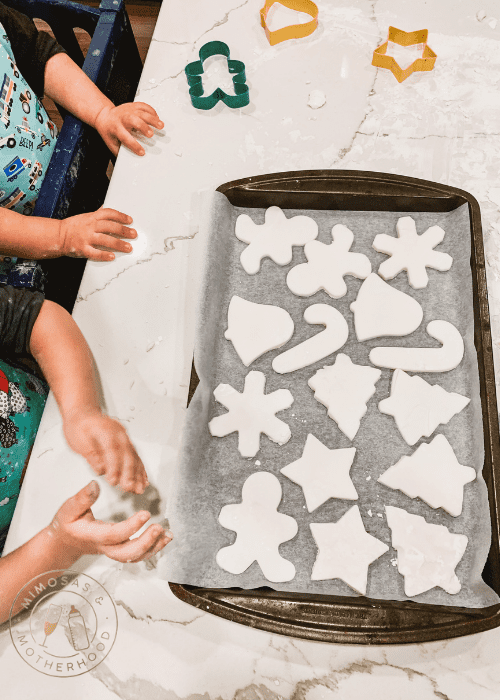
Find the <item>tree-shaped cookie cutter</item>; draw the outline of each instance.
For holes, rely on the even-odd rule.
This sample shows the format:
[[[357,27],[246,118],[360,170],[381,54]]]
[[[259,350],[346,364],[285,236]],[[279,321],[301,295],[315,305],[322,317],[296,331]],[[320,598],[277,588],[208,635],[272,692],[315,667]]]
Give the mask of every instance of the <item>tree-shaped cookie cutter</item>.
[[[387,41],[376,49],[373,54],[372,65],[383,68],[390,69],[400,84],[414,72],[419,71],[429,71],[433,69],[435,62],[437,56],[427,44],[428,33],[427,29],[420,30],[408,33],[391,26],[389,28]],[[387,56],[386,53],[389,42],[404,46],[423,45],[422,57],[417,59],[409,66],[403,70],[392,56]]]
[[[190,88],[189,93],[193,106],[198,109],[208,110],[214,107],[220,100],[230,108],[240,108],[249,104],[249,89],[246,83],[245,66],[243,62],[230,59],[230,48],[222,41],[212,41],[202,46],[199,51],[200,60],[190,63],[186,66],[185,71]],[[214,55],[224,55],[227,59],[229,73],[233,74],[233,82],[235,95],[229,95],[219,87],[210,95],[204,95],[204,91],[201,77],[204,72],[203,62]]]
[[[261,20],[261,24],[264,29],[270,45],[274,45],[285,40],[303,38],[313,33],[318,25],[318,18],[319,10],[315,3],[310,0],[267,0],[260,11]],[[305,23],[287,26],[271,32],[267,24],[267,16],[270,9],[276,3],[280,4],[290,9],[307,14],[311,16],[311,21]]]

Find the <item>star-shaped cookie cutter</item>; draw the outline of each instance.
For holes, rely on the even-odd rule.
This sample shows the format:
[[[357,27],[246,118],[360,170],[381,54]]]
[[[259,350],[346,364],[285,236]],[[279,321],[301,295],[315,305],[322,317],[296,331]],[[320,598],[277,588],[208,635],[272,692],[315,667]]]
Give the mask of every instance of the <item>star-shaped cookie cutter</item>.
[[[189,93],[193,106],[198,109],[208,110],[214,107],[220,100],[230,108],[240,108],[249,104],[249,89],[246,83],[245,66],[243,62],[236,60],[231,60],[229,47],[222,41],[212,41],[202,46],[199,51],[200,60],[188,64],[185,69],[186,76],[190,87]],[[229,73],[233,74],[233,82],[235,95],[229,95],[219,87],[210,95],[204,95],[204,91],[201,76],[204,71],[203,62],[213,55],[224,55],[227,59]]]
[[[373,54],[372,65],[383,68],[390,69],[400,84],[414,72],[419,71],[429,71],[433,69],[435,62],[437,56],[427,44],[428,33],[427,29],[410,32],[409,33],[391,26],[389,28],[387,41],[376,49]],[[423,45],[422,57],[417,59],[409,66],[403,70],[392,56],[385,55],[390,41],[401,46],[411,46],[421,44]]]
[[[313,33],[318,25],[318,17],[319,11],[315,3],[310,0],[266,0],[265,4],[260,11],[261,20],[261,24],[264,29],[270,45],[274,45],[283,41],[296,38],[303,38]],[[300,24],[292,25],[273,31],[270,30],[267,24],[267,16],[270,9],[276,2],[290,9],[310,15],[312,19],[308,22]]]

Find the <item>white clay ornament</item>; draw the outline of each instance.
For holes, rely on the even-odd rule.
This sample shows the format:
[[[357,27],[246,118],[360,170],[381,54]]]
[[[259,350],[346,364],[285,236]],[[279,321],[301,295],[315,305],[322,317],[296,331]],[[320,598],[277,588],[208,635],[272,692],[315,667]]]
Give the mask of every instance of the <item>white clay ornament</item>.
[[[420,289],[426,287],[428,283],[428,275],[426,271],[426,266],[441,271],[447,271],[452,267],[453,259],[449,254],[433,250],[442,241],[446,233],[440,226],[433,226],[420,235],[417,234],[415,223],[411,217],[401,217],[396,224],[398,237],[381,234],[377,235],[373,242],[373,248],[377,251],[392,256],[380,265],[378,272],[386,280],[395,278],[403,269],[407,271],[409,284],[415,289]]]
[[[361,285],[356,300],[349,306],[354,314],[354,322],[357,339],[361,341],[383,336],[406,336],[418,328],[423,318],[423,309],[419,302],[412,297],[392,287],[381,279],[377,274],[371,273]]]
[[[235,227],[235,235],[240,241],[250,244],[241,252],[240,261],[244,270],[251,275],[256,274],[260,269],[262,259],[268,257],[280,266],[287,265],[292,261],[293,251],[292,246],[303,246],[317,237],[318,233],[318,224],[309,217],[302,215],[295,216],[288,219],[280,208],[276,206],[272,206],[265,211],[265,223],[261,225],[255,224],[251,218],[245,214],[238,216]]]
[[[218,437],[223,437],[237,431],[239,435],[238,448],[241,455],[248,458],[256,455],[260,447],[260,434],[263,433],[279,445],[285,444],[291,438],[291,432],[288,425],[276,417],[276,413],[290,407],[294,400],[289,390],[281,389],[266,395],[264,394],[266,379],[262,372],[252,371],[247,374],[243,393],[240,393],[228,384],[219,384],[214,391],[215,399],[228,409],[228,413],[214,418],[208,424],[209,430],[212,435]]]
[[[358,506],[354,505],[335,523],[311,523],[310,528],[314,539],[318,547],[318,554],[312,570],[311,580],[340,579],[362,595],[366,595],[369,565],[389,550],[387,545],[365,531]]]
[[[455,569],[466,550],[468,539],[465,535],[451,533],[445,526],[427,523],[423,517],[410,514],[402,509],[386,505],[386,517],[392,533],[392,546],[398,552],[397,563],[399,573],[405,577],[405,596],[412,597],[438,586],[450,594],[457,594],[461,589],[461,584],[455,573]]]
[[[308,262],[293,267],[287,275],[287,284],[290,290],[298,296],[305,297],[311,296],[323,288],[330,297],[336,299],[343,297],[348,290],[343,277],[349,275],[362,279],[366,278],[371,272],[371,262],[365,254],[350,252],[354,237],[352,231],[342,224],[334,226],[332,230],[332,244],[327,245],[315,240],[305,245],[304,252]]]
[[[315,393],[313,397],[328,409],[328,414],[337,424],[340,429],[349,439],[353,440],[360,426],[360,422],[367,410],[367,403],[375,392],[375,384],[380,379],[381,371],[368,366],[354,364],[347,355],[340,353],[336,358],[334,365],[326,366],[318,371],[309,379],[308,383]]]
[[[474,468],[460,465],[450,444],[444,435],[439,434],[429,443],[422,443],[411,456],[404,456],[378,478],[379,482],[393,489],[398,489],[411,498],[419,497],[432,508],[442,508],[455,518],[462,513],[465,484],[472,482],[476,477],[476,472]]]
[[[231,340],[236,351],[244,365],[248,367],[252,362],[262,355],[273,349],[279,348],[289,341],[294,331],[294,323],[290,315],[285,309],[272,305],[254,303],[235,295],[231,299],[228,310],[228,328],[225,333],[226,339]]]
[[[413,372],[444,372],[449,371],[457,367],[463,359],[464,349],[464,344],[462,336],[455,326],[449,322],[441,320],[434,320],[429,323],[426,330],[429,336],[441,342],[442,348],[377,347],[372,349],[369,356],[370,361],[376,366],[393,369],[400,369]]]
[[[302,487],[308,511],[311,512],[331,498],[357,500],[358,495],[349,474],[356,452],[356,448],[330,449],[310,433],[307,437],[302,456],[300,459],[288,465],[280,470],[286,477]]]
[[[293,538],[298,532],[297,522],[292,517],[277,511],[282,495],[281,483],[273,474],[266,472],[257,472],[248,477],[242,487],[242,503],[226,505],[222,508],[218,519],[222,526],[237,533],[236,541],[232,545],[220,549],[216,556],[216,562],[223,569],[233,574],[242,574],[255,560],[259,565],[263,574],[270,582],[284,582],[293,579],[295,575],[295,566],[280,555],[278,549],[280,544]]]
[[[397,426],[402,436],[408,445],[412,446],[422,437],[430,437],[440,424],[447,424],[455,415],[459,413],[470,403],[470,399],[457,393],[448,392],[438,385],[431,385],[425,380],[418,376],[410,376],[400,369],[396,369],[392,378],[390,397],[381,401],[379,405],[380,412],[394,417]]]
[[[278,373],[282,374],[292,372],[315,363],[333,353],[344,345],[348,337],[348,325],[341,313],[335,308],[326,304],[314,304],[306,309],[304,313],[304,320],[310,324],[321,324],[325,326],[325,330],[308,339],[296,346],[275,357],[272,363],[272,368]]]

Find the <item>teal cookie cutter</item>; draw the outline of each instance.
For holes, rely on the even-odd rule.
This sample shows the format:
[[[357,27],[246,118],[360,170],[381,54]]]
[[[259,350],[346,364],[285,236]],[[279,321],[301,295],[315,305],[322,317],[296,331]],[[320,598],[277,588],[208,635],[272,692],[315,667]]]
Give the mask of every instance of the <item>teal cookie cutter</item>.
[[[189,93],[193,106],[198,109],[208,110],[213,108],[220,100],[230,108],[240,108],[249,104],[249,89],[246,83],[245,66],[243,62],[236,60],[231,60],[229,47],[224,42],[212,41],[201,47],[199,51],[200,60],[190,63],[186,66],[185,71],[190,88]],[[219,87],[210,95],[204,95],[201,75],[204,73],[203,64],[205,60],[214,55],[224,55],[227,59],[229,73],[233,74],[233,82],[235,95],[229,95]]]

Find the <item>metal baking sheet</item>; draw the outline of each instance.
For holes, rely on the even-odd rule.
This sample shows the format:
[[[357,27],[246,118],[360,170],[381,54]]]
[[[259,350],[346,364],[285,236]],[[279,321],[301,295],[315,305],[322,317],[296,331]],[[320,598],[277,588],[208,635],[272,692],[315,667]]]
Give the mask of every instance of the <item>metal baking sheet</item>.
[[[228,213],[232,218],[229,237],[224,231],[225,248],[218,251],[218,255],[210,255],[210,272],[205,280],[213,286],[210,296],[205,293],[205,299],[217,300],[211,307],[207,302],[200,317],[199,338],[203,336],[203,353],[196,355],[196,364],[203,381],[190,408],[187,428],[198,425],[197,441],[192,433],[182,464],[182,478],[177,484],[178,488],[182,480],[191,486],[178,498],[179,490],[169,504],[169,515],[172,527],[176,529],[178,548],[170,557],[169,580],[206,586],[236,586],[243,588],[248,586],[269,585],[267,581],[251,568],[243,576],[233,577],[228,575],[222,584],[217,571],[214,579],[215,555],[218,548],[234,541],[234,534],[220,528],[214,516],[226,502],[238,502],[243,481],[252,470],[263,469],[279,474],[279,468],[300,456],[305,437],[310,428],[307,423],[314,414],[312,432],[330,447],[348,446],[349,442],[337,429],[321,407],[314,405],[315,413],[307,408],[307,396],[312,394],[308,388],[288,411],[284,412],[281,417],[291,424],[293,436],[289,444],[280,449],[263,437],[261,444],[263,448],[256,458],[263,463],[258,467],[241,458],[236,450],[236,438],[231,445],[231,437],[213,441],[208,435],[208,443],[200,430],[200,422],[207,423],[209,418],[224,411],[216,408],[209,395],[220,381],[226,381],[241,389],[237,382],[249,371],[244,368],[238,374],[237,359],[231,344],[222,338],[222,332],[225,328],[225,312],[232,292],[257,302],[274,303],[283,306],[292,314],[296,323],[296,330],[302,331],[302,336],[298,334],[293,338],[291,344],[318,331],[299,322],[304,308],[311,303],[322,301],[333,302],[326,296],[319,298],[323,293],[290,306],[289,297],[293,297],[284,284],[284,278],[289,268],[278,268],[283,278],[282,284],[278,285],[274,276],[276,266],[270,261],[265,261],[261,273],[253,278],[253,284],[260,276],[259,285],[254,289],[237,277],[239,265],[227,266],[225,255],[239,256],[239,252],[244,246],[236,240],[233,233],[235,216],[244,210],[229,208],[220,219],[228,221]],[[433,382],[441,383],[447,388],[473,396],[468,416],[461,426],[451,426],[458,416],[442,431],[450,440],[461,463],[474,465],[479,472],[482,466],[483,431],[481,427],[481,404],[479,388],[478,364],[473,344],[474,309],[478,312],[477,294],[472,294],[477,280],[471,278],[471,253],[475,254],[474,246],[471,252],[471,225],[472,220],[469,203],[465,200],[460,208],[460,197],[451,203],[437,197],[430,207],[428,200],[419,199],[423,209],[428,207],[431,211],[419,212],[414,200],[393,190],[390,197],[376,197],[373,192],[356,191],[351,182],[351,193],[342,192],[338,200],[346,201],[353,209],[349,211],[320,211],[329,207],[333,209],[342,202],[332,200],[331,192],[313,193],[314,197],[302,187],[297,187],[296,200],[306,200],[315,208],[310,212],[304,211],[299,201],[297,211],[287,211],[287,215],[305,213],[314,217],[320,225],[320,241],[329,242],[329,232],[333,223],[345,223],[355,232],[355,243],[352,249],[369,255],[376,269],[385,256],[368,251],[366,242],[360,241],[356,225],[366,232],[370,245],[376,233],[386,231],[403,214],[413,212],[420,233],[424,227],[438,223],[447,231],[446,243],[449,232],[449,251],[455,258],[452,270],[462,281],[460,293],[456,294],[458,287],[456,279],[450,282],[451,274],[444,275],[436,272],[437,279],[445,279],[450,288],[445,287],[430,296],[424,303],[424,322],[421,329],[412,336],[412,344],[421,339],[421,345],[433,345],[432,341],[424,337],[423,329],[430,318],[446,318],[457,325],[466,339],[466,359],[457,371],[440,375],[425,376]],[[444,522],[452,531],[465,532],[475,541],[456,571],[464,584],[459,598],[436,589],[414,599],[428,603],[437,603],[441,606],[458,604],[470,608],[493,605],[498,602],[498,596],[480,581],[480,574],[486,557],[490,539],[486,489],[479,478],[466,496],[464,513],[458,518],[452,518],[441,511],[434,511],[418,500],[412,501],[398,492],[393,492],[380,485],[373,488],[375,478],[403,454],[411,454],[414,448],[408,448],[401,438],[391,419],[384,415],[393,430],[371,446],[371,459],[367,457],[368,449],[362,449],[364,438],[359,434],[358,453],[365,452],[366,461],[354,464],[351,472],[360,496],[359,503],[367,530],[390,544],[390,535],[384,518],[379,518],[375,514],[384,510],[377,505],[381,502],[405,507],[409,511],[425,516],[429,522]],[[293,543],[286,543],[280,548],[281,553],[296,563],[298,575],[291,584],[279,584],[279,588],[294,592],[298,585],[302,585],[299,592],[326,595],[331,600],[352,596],[352,589],[339,582],[344,588],[331,589],[331,582],[309,582],[309,574],[315,555],[314,541],[302,543],[303,550],[297,560],[293,555]],[[308,530],[303,523],[312,522],[336,521],[352,503],[330,501],[312,514],[298,514],[298,506],[303,506],[301,489],[280,475],[280,480],[285,491],[281,509],[299,520],[299,532]],[[389,561],[379,560],[380,568],[385,562],[387,571],[375,573],[374,569],[377,564],[372,565],[368,593],[369,598],[389,597],[393,599],[402,598],[402,579],[389,560],[395,556],[393,552],[383,556]],[[377,402],[388,394],[390,373],[387,369],[377,385],[377,393],[370,403],[368,412],[362,427],[370,428],[370,418],[378,420],[381,416],[376,409]],[[262,359],[262,365],[259,360],[249,369],[262,369],[268,377],[268,391],[284,386],[283,377],[270,372],[270,363],[275,353],[270,353]],[[197,505],[188,528],[189,536],[185,538],[180,520],[177,529],[176,527],[176,510],[179,504],[185,512],[189,495]],[[356,355],[360,347],[368,354],[370,347],[384,343],[379,339],[367,343],[350,345],[351,340],[343,349],[355,361],[362,362],[362,355]],[[271,185],[263,198],[260,191],[261,206],[267,207],[272,203],[277,203],[276,198],[283,198],[283,192],[274,193]],[[187,471],[197,464],[197,459],[193,457],[193,449],[199,451],[205,466],[196,479]],[[215,358],[228,351],[228,345],[235,358],[226,356],[220,364],[227,376],[218,376]],[[222,458],[209,452],[213,443],[225,443],[232,456],[222,450]],[[219,328],[218,333],[210,332],[210,309],[216,307]],[[353,300],[361,282],[353,279],[345,302],[346,306]],[[407,293],[412,293],[403,274],[393,284]],[[306,379],[328,361],[323,361],[317,365],[299,372],[307,375],[304,383],[307,388]],[[359,209],[369,209],[370,201],[378,211],[374,213],[356,211],[356,197]],[[277,287],[289,295],[282,304],[276,294]],[[252,207],[252,218],[260,223],[259,216],[263,217],[263,210],[257,211]],[[303,251],[297,251],[292,264],[303,261]],[[210,517],[222,535],[211,532]],[[473,518],[473,511],[479,509],[483,512],[483,518]],[[366,512],[369,507],[377,520],[369,519]],[[295,413],[296,423],[291,422],[285,415]],[[382,211],[387,207],[388,201],[398,206],[390,207],[391,211]],[[366,476],[371,474],[370,488],[366,488]],[[488,416],[486,435],[490,433],[491,422]],[[244,191],[239,200],[248,199],[248,192]],[[463,291],[463,280],[467,278],[467,292]],[[225,478],[221,479],[222,467],[226,467]],[[450,304],[443,303],[443,299],[454,299]],[[398,210],[403,202],[411,205]],[[388,453],[395,454],[395,459],[388,459]],[[431,273],[430,289],[435,281]],[[253,181],[254,190],[258,190],[259,185]],[[264,441],[269,444],[269,450],[265,450]],[[352,173],[344,173],[344,177],[352,177]],[[421,183],[407,178],[402,179],[410,182]],[[272,289],[272,299],[266,296]],[[440,249],[447,250],[446,245],[441,245]],[[222,340],[223,348],[216,346]],[[229,470],[232,479],[226,478]],[[202,547],[198,546],[197,541],[203,542]],[[306,173],[310,179],[314,173]],[[174,571],[180,562],[180,570]],[[491,456],[488,449],[488,464]],[[365,479],[365,484],[361,484],[361,478]],[[394,587],[394,581],[401,585]],[[375,175],[367,172],[367,177]],[[236,492],[234,486],[239,482]],[[318,599],[316,594],[310,598]],[[420,331],[422,337],[416,337]],[[284,454],[288,449],[291,454]],[[197,523],[200,531],[196,532]],[[294,396],[298,393],[292,389]],[[224,203],[218,206],[225,208]],[[253,296],[248,292],[256,292]],[[217,326],[216,320],[212,328]],[[376,584],[377,577],[380,585]]]

